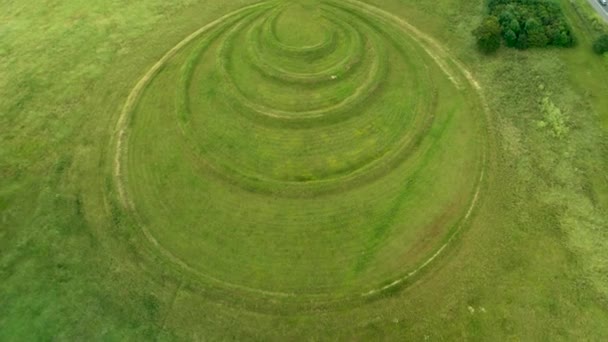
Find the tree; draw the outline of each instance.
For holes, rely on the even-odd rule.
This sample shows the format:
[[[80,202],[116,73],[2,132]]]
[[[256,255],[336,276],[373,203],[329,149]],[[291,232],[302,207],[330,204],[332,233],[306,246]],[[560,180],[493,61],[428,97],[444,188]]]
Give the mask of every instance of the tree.
[[[528,31],[528,46],[539,47],[543,47],[547,45],[549,41],[549,40],[544,31],[542,27],[538,27]]]
[[[535,18],[531,18],[526,21],[525,26],[525,30],[528,37],[527,42],[527,46],[542,47],[546,46],[549,40],[546,35],[543,27],[539,21]]]
[[[528,38],[526,33],[524,32],[522,32],[518,37],[515,47],[518,49],[519,49],[523,50],[528,48]]]
[[[595,53],[600,54],[600,55],[605,53],[608,52],[608,34],[604,34],[597,38],[593,44],[593,49]]]
[[[498,18],[494,16],[489,16],[484,19],[478,28],[473,31],[473,33],[477,40],[477,45],[480,50],[485,53],[491,53],[496,51],[500,47],[501,41],[501,27],[499,23]]]
[[[558,46],[568,47],[574,45],[574,41],[572,36],[566,31],[560,31],[560,32],[555,39],[555,44]]]
[[[512,47],[516,46],[517,42],[517,36],[515,32],[513,30],[509,29],[503,33],[505,34],[503,35],[507,46]]]
[[[521,28],[520,24],[518,20],[514,18],[514,20],[513,18],[509,24],[509,29],[513,31],[516,34],[520,33],[521,29]]]

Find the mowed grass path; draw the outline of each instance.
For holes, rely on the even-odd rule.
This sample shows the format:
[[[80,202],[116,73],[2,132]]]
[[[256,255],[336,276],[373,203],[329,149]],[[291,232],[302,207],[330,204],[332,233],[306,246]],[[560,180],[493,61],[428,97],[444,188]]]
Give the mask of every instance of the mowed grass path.
[[[118,184],[126,189],[130,209],[145,236],[160,253],[199,280],[226,287],[281,296],[316,295],[327,300],[373,292],[408,275],[434,255],[460,227],[478,189],[483,162],[485,115],[478,96],[461,75],[459,84],[440,67],[418,39],[394,21],[368,13],[352,5],[312,2],[258,5],[235,13],[197,37],[170,59],[147,86],[129,116],[129,135],[122,152],[127,156],[120,172],[127,175]]]

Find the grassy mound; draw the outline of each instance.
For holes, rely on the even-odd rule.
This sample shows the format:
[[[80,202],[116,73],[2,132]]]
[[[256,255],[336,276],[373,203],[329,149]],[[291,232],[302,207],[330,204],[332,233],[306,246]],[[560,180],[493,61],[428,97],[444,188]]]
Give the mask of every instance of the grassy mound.
[[[194,33],[165,56],[139,83],[126,105],[117,140],[116,183],[128,213],[142,230],[140,247],[155,250],[167,264],[208,286],[280,297],[337,300],[385,290],[427,265],[459,229],[474,204],[483,167],[484,115],[477,96],[450,60],[441,57],[413,30],[382,12],[368,11],[352,4],[328,2],[264,3],[238,10]]]

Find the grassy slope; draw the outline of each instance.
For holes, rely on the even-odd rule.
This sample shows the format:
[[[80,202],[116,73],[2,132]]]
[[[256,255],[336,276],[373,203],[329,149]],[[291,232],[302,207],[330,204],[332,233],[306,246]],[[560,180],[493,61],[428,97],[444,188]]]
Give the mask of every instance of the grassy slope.
[[[242,115],[222,104],[221,99],[231,96],[225,85],[230,78],[240,78],[236,84],[245,89],[277,86],[253,72],[242,52],[230,64],[239,69],[226,76],[210,76],[217,67],[213,57],[221,50],[220,44],[213,44],[203,58],[205,68],[195,68],[189,119],[177,128],[175,115],[166,112],[176,101],[168,91],[178,83],[180,56],[188,56],[188,48],[163,69],[139,102],[133,116],[126,172],[132,176],[123,183],[130,189],[143,225],[169,249],[193,267],[217,278],[237,284],[272,291],[323,293],[326,288],[365,289],[394,281],[395,273],[404,274],[429,257],[456,220],[466,212],[470,194],[478,178],[478,134],[481,114],[467,106],[478,99],[456,89],[438,66],[418,58],[414,51],[394,49],[390,42],[381,41],[390,52],[391,74],[384,79],[383,91],[376,91],[366,103],[346,112],[356,118],[334,125],[322,125],[318,119],[312,129],[285,129],[285,120],[274,121],[273,126],[259,125],[260,115],[250,113],[251,121],[243,120]],[[368,154],[375,157],[383,153],[399,156],[396,163],[383,159],[362,178],[335,179],[341,172],[327,173],[337,163],[343,171],[352,171],[367,164]],[[353,87],[364,81],[350,78],[326,87],[303,88],[302,107],[316,94],[329,98],[343,87]],[[310,195],[301,195],[302,186],[272,186],[284,177],[305,177],[324,180],[303,189],[317,195],[310,202]],[[397,148],[397,139],[410,138],[425,128],[428,117],[435,117],[424,136],[436,138],[423,140],[414,147]],[[299,99],[291,84],[278,82],[277,93],[287,99]],[[199,158],[210,161],[214,167],[227,166],[222,177],[216,177],[203,163],[188,163]],[[239,180],[238,170],[274,180],[258,183]],[[226,95],[204,97],[197,95],[210,88]],[[354,75],[367,77],[369,65],[362,64]],[[416,116],[410,108],[412,98],[421,103]],[[370,183],[370,172],[384,175]],[[443,220],[436,230],[427,228],[439,219]],[[187,144],[183,144],[181,129],[188,132]],[[289,67],[290,58],[276,61]],[[286,192],[287,196],[276,195],[273,188]],[[226,178],[240,186],[226,185]],[[278,103],[281,96],[268,96]],[[363,62],[371,64],[374,59],[368,57]],[[438,96],[428,89],[437,87]],[[234,38],[246,38],[244,33]],[[332,157],[336,162],[326,163]]]
[[[100,2],[96,7],[73,0],[66,4],[17,1],[3,2],[0,51],[0,275],[0,340],[56,336],[66,338],[102,336],[108,338],[185,337],[240,337],[317,336],[349,338],[410,337],[493,339],[607,339],[608,313],[605,246],[606,242],[606,147],[599,124],[602,111],[601,89],[596,88],[606,77],[606,61],[591,55],[583,25],[571,9],[567,12],[582,42],[576,49],[521,52],[503,49],[494,58],[475,55],[469,33],[481,16],[481,1],[446,0],[441,7],[430,1],[375,1],[382,7],[407,19],[442,42],[474,71],[490,101],[497,146],[487,192],[473,224],[436,267],[410,288],[351,310],[284,317],[237,310],[219,300],[207,301],[157,269],[143,269],[127,246],[113,245],[107,234],[129,240],[132,233],[120,225],[121,217],[100,206],[107,183],[99,169],[105,169],[105,148],[119,108],[134,81],[169,48],[188,33],[243,3],[213,4],[206,2],[172,10],[156,0],[133,3]],[[538,101],[547,96],[568,116],[569,133],[565,138],[555,139],[548,128],[540,129],[535,121],[544,119]],[[453,28],[445,28],[446,21],[459,23]]]

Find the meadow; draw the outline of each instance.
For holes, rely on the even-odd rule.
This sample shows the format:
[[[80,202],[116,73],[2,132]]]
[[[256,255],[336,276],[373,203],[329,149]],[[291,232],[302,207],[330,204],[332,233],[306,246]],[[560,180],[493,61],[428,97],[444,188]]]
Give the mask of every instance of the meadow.
[[[559,1],[577,41],[573,48],[503,49],[489,56],[477,52],[472,32],[485,15],[485,1],[450,0],[440,3],[413,0],[175,1],[96,2],[6,1],[0,5],[0,331],[0,340],[60,339],[126,340],[508,340],[607,340],[608,334],[608,239],[608,99],[602,88],[608,76],[608,58],[593,54],[590,44],[603,28],[582,0]]]

